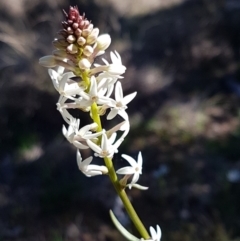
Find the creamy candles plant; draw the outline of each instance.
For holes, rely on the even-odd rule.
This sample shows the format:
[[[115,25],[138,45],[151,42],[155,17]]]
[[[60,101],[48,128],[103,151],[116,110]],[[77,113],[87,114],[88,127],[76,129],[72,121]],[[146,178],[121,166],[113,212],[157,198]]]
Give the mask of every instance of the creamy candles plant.
[[[96,57],[102,55],[109,46],[111,42],[111,37],[107,34],[99,35],[99,29],[95,27],[85,16],[80,14],[77,7],[70,7],[68,13],[64,11],[65,19],[62,23],[63,29],[58,32],[59,38],[54,39],[53,44],[55,49],[51,55],[40,58],[39,63],[43,66],[49,68],[48,72],[53,83],[54,88],[58,91],[60,96],[57,105],[57,109],[61,114],[66,124],[62,129],[63,134],[70,143],[76,147],[77,162],[80,171],[89,178],[98,175],[108,175],[129,216],[140,235],[140,238],[136,237],[128,232],[120,223],[111,210],[110,215],[115,225],[122,234],[129,240],[134,241],[145,240],[160,241],[161,237],[161,230],[159,226],[156,226],[156,230],[151,226],[149,230],[149,234],[133,207],[125,191],[126,188],[137,188],[145,191],[147,188],[137,183],[142,172],[142,155],[140,151],[136,160],[125,154],[121,156],[130,164],[116,171],[113,164],[113,158],[119,147],[126,137],[130,129],[129,118],[127,112],[127,105],[133,100],[137,92],[124,96],[122,86],[120,81],[127,68],[122,63],[120,54],[116,51],[110,53],[110,62],[103,58],[101,63],[95,63]],[[76,109],[84,112],[91,117],[91,122],[85,126],[81,126],[80,120],[72,116],[68,109]],[[109,130],[105,129],[102,125],[101,119],[104,114],[109,122],[118,115],[122,118],[121,122]],[[81,154],[81,150],[91,148],[94,154],[94,156],[103,160],[101,165],[97,165],[93,164],[93,155],[83,160]],[[73,77],[78,77],[78,81]]]

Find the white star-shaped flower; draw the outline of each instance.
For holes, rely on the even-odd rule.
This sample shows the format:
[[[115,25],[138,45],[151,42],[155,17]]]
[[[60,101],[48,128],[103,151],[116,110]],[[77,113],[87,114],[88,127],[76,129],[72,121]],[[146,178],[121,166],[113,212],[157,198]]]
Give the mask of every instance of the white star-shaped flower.
[[[124,120],[128,120],[128,116],[125,110],[127,109],[127,104],[132,101],[132,99],[136,96],[137,92],[135,92],[124,97],[123,96],[123,92],[121,83],[119,81],[116,83],[115,90],[115,101],[111,102],[110,103],[111,110],[108,115],[107,118],[109,120],[113,119],[117,114],[121,116]]]
[[[79,128],[80,120],[75,118],[71,117],[69,121],[69,126],[67,130],[63,124],[62,132],[66,139],[71,143],[73,143],[74,140],[74,136],[76,132],[76,128],[77,129]]]
[[[146,240],[142,238],[140,239],[133,235],[118,221],[116,217],[112,211],[111,209],[110,212],[110,216],[113,222],[116,227],[125,238],[130,241],[144,241]],[[151,237],[150,239],[147,239],[147,241],[160,241],[162,235],[161,230],[158,224],[157,227],[156,232],[153,227],[150,227],[150,231]]]
[[[61,95],[63,95],[67,97],[69,96],[73,96],[77,94],[82,90],[76,82],[70,79],[70,78],[75,77],[74,73],[72,72],[68,72],[64,73],[64,68],[62,67],[58,67],[57,71],[50,69],[48,71],[51,79],[55,88],[60,94]]]
[[[108,61],[103,58],[102,60],[106,64],[104,65],[95,64],[96,67],[92,69],[91,68],[90,75],[94,75],[97,73],[103,72],[107,74],[108,74],[109,77],[114,77],[114,76],[118,78],[119,77],[126,71],[126,67],[123,65],[122,64],[121,57],[117,51],[114,52],[116,53],[111,52],[110,55],[112,63],[110,64],[109,65]]]
[[[57,105],[57,109],[61,114],[66,123],[70,124],[70,119],[74,118],[73,117],[66,109],[68,105],[69,104],[65,103],[68,99],[68,98],[62,95],[60,95],[59,99],[56,105]]]
[[[81,104],[85,107],[90,106],[95,102],[100,105],[105,104],[109,105],[113,100],[109,98],[104,96],[104,95],[106,92],[105,90],[101,91],[102,90],[98,90],[96,79],[93,75],[90,80],[90,88],[88,93],[87,93],[84,91],[82,91],[79,93],[83,99],[81,102]]]
[[[142,159],[142,155],[139,151],[138,158],[137,162],[131,157],[127,155],[123,154],[122,157],[128,161],[131,166],[123,167],[116,171],[117,174],[126,175],[133,175],[132,179],[130,184],[126,185],[131,189],[133,183],[134,185],[138,180],[140,176],[142,173],[142,164],[143,160]]]
[[[162,234],[161,230],[158,224],[156,227],[156,232],[155,229],[151,226],[149,230],[150,230],[151,238],[151,239],[147,241],[160,241]],[[146,240],[142,238],[141,241],[142,241]]]
[[[58,84],[61,79],[65,69],[63,68],[65,67],[59,66],[58,66],[56,70],[56,71],[53,69],[49,69],[48,71],[49,75],[53,82],[54,87],[56,88],[55,84],[56,84],[57,82]]]
[[[93,158],[92,156],[89,157],[83,161],[81,155],[78,149],[77,152],[77,163],[80,170],[84,174],[88,177],[90,177],[98,175],[107,174],[108,172],[108,170],[106,166],[102,166],[91,164],[90,163],[92,162]]]
[[[112,135],[118,131],[122,131],[123,132],[119,139],[119,140],[123,141],[125,137],[126,137],[129,132],[130,128],[130,124],[128,120],[126,120],[118,124],[112,128],[110,129],[106,132],[107,136],[107,137],[111,137]]]
[[[71,118],[70,123],[68,128],[67,130],[65,126],[63,126],[62,130],[63,134],[69,142],[73,144],[76,147],[80,149],[88,149],[89,147],[86,142],[87,139],[94,139],[102,134],[102,132],[94,133],[93,133],[90,131],[97,128],[97,124],[95,123],[90,124],[83,127],[79,129],[80,121],[79,119]]]
[[[156,227],[156,231],[157,230],[156,232],[153,227],[150,227],[150,231],[152,239],[155,241],[160,241],[162,234],[161,230],[158,224]]]
[[[102,158],[107,157],[111,157],[118,151],[118,147],[119,147],[122,141],[121,139],[114,143],[115,139],[116,139],[116,135],[112,134],[110,138],[108,139],[106,134],[104,129],[103,132],[101,142],[101,146],[99,146],[90,140],[91,139],[86,140],[90,148],[95,152],[95,156],[98,156]]]

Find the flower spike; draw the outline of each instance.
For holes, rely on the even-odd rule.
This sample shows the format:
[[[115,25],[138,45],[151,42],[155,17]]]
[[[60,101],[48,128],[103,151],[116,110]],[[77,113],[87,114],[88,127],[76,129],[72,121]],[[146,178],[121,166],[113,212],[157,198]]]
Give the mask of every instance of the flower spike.
[[[109,212],[113,222],[120,232],[130,241],[160,241],[161,237],[161,230],[158,225],[154,228],[150,227],[151,237],[145,228],[133,207],[124,190],[126,188],[136,188],[140,190],[147,190],[148,188],[137,183],[142,172],[142,155],[140,151],[136,160],[126,154],[121,155],[130,165],[115,171],[113,160],[114,154],[118,152],[119,147],[128,134],[130,129],[130,123],[127,111],[128,105],[135,97],[137,92],[132,93],[124,96],[121,81],[126,70],[120,55],[117,51],[110,52],[109,60],[102,58],[102,64],[96,63],[96,57],[104,54],[111,42],[111,38],[109,34],[100,34],[100,30],[80,12],[77,6],[70,6],[68,11],[63,11],[65,19],[62,23],[62,28],[58,33],[59,37],[54,39],[52,43],[55,49],[49,54],[39,59],[40,65],[49,68],[48,72],[54,88],[59,94],[59,98],[57,104],[57,108],[67,125],[62,127],[62,132],[68,142],[72,144],[77,150],[76,157],[79,170],[86,176],[90,177],[107,174],[111,181],[129,216],[142,238],[137,238],[126,230],[115,217],[112,211]],[[93,155],[83,160],[80,151],[83,149],[93,150],[95,157],[102,158],[103,165],[95,165]],[[102,126],[102,116],[109,121],[115,118],[115,124],[110,125],[113,126],[106,131],[104,126]],[[81,126],[78,111],[90,117],[91,121]],[[116,123],[118,115],[122,120]],[[120,180],[117,174],[124,175]]]

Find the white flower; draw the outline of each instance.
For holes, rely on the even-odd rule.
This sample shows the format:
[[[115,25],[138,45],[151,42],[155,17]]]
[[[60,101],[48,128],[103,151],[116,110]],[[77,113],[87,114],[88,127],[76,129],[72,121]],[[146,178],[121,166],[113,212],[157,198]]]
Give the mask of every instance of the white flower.
[[[78,119],[74,119],[76,118],[71,117],[69,121],[69,126],[67,130],[63,124],[62,132],[66,139],[71,143],[73,143],[74,139],[74,136],[76,132],[76,128],[77,129],[79,128],[80,120]]]
[[[128,186],[131,190],[132,184],[134,184],[138,181],[139,177],[142,173],[142,161],[143,163],[141,152],[139,152],[138,157],[137,163],[132,157],[131,157],[127,155],[123,154],[122,157],[128,161],[131,166],[123,167],[116,171],[117,174],[126,175],[133,175],[133,177],[130,184],[128,184]]]
[[[113,100],[109,98],[104,96],[104,95],[106,91],[98,91],[96,79],[93,75],[90,80],[91,82],[89,91],[87,94],[85,91],[81,91],[79,94],[81,95],[83,99],[81,102],[81,103],[83,106],[84,107],[90,106],[95,102],[98,104],[105,104],[110,105]]]
[[[55,88],[59,93],[61,95],[63,95],[67,97],[73,96],[77,94],[82,90],[76,82],[70,79],[71,78],[76,76],[72,73],[74,72],[70,72],[62,73],[64,72],[64,68],[62,67],[58,67],[57,71],[50,69],[48,71],[51,79]]]
[[[150,226],[150,231],[152,239],[155,241],[160,241],[162,234],[161,230],[158,224],[156,227],[157,229],[157,233],[152,226],[151,228]]]
[[[128,184],[125,186],[130,188],[128,189],[135,188],[141,190],[148,190],[149,187],[143,186],[139,184],[135,183],[136,184]]]
[[[70,124],[70,120],[74,118],[73,117],[66,109],[67,105],[67,103],[65,103],[68,98],[64,96],[60,95],[59,99],[56,105],[57,105],[57,109],[61,114],[66,123]]]
[[[49,69],[48,71],[49,75],[53,82],[53,85],[55,82],[59,82],[61,79],[65,69],[63,68],[65,67],[59,66],[58,66],[56,70],[56,71],[52,69]],[[55,85],[54,86],[56,89]]]
[[[97,124],[95,123],[90,124],[85,126],[80,129],[79,130],[80,120],[78,119],[72,118],[71,117],[70,122],[68,129],[67,130],[65,126],[63,126],[62,130],[63,134],[69,142],[73,144],[76,147],[80,149],[85,149],[89,148],[87,144],[86,146],[86,140],[89,139],[93,139],[101,135],[102,134],[101,132],[95,133],[91,133],[93,132],[89,131],[97,128]]]
[[[137,92],[135,92],[124,97],[123,96],[123,92],[121,83],[119,81],[116,83],[115,90],[115,100],[114,102],[110,102],[110,107],[112,107],[111,110],[108,115],[107,118],[109,120],[113,119],[117,114],[121,116],[123,119],[128,120],[128,116],[125,110],[127,109],[127,104],[136,96]]]
[[[87,58],[84,58],[80,60],[78,66],[79,64],[79,68],[85,70],[85,69],[89,69],[91,67],[91,63],[90,62]]]
[[[87,143],[92,150],[95,151],[95,156],[98,156],[102,158],[107,157],[111,157],[118,151],[117,149],[120,145],[122,141],[122,140],[119,139],[118,141],[113,144],[116,138],[116,135],[113,134],[108,140],[106,133],[105,134],[105,130],[102,135],[101,143],[101,147],[95,144],[95,143],[88,139],[87,142]]]
[[[127,135],[130,129],[130,124],[128,120],[127,120],[125,121],[124,121],[118,124],[106,132],[107,136],[110,137],[116,132],[120,130],[121,131],[123,131],[123,133],[119,139],[121,139],[123,141],[124,139]]]
[[[103,65],[95,64],[96,67],[90,70],[90,75],[94,75],[97,73],[101,72],[105,72],[107,73],[109,77],[119,77],[123,74],[125,73],[126,69],[127,68],[123,65],[122,64],[121,57],[117,51],[114,52],[116,53],[111,52],[110,55],[112,62],[110,65],[107,60],[103,59],[102,59],[105,64],[106,65]]]
[[[79,145],[80,142],[86,142],[87,139],[94,139],[101,135],[103,133],[101,132],[92,133],[90,130],[96,130],[98,126],[96,123],[92,123],[92,124],[87,125],[83,127],[79,130],[76,131],[76,135],[74,136],[74,140],[75,146]]]
[[[132,241],[143,241],[146,240],[142,238],[140,239],[133,235],[126,229],[123,226],[117,219],[113,212],[110,209],[110,216],[113,222],[116,227],[127,240]],[[158,224],[157,227],[157,233],[152,226],[150,229],[151,239],[147,239],[147,241],[160,241],[162,235],[161,230]]]
[[[83,162],[82,159],[81,155],[78,149],[77,152],[77,163],[79,168],[82,172],[83,173],[88,177],[90,177],[98,175],[107,174],[108,172],[108,170],[106,166],[102,166],[90,164],[92,161],[93,157],[91,156],[86,159]]]
[[[152,239],[147,241],[160,241],[162,234],[161,230],[159,226],[160,225],[156,225],[156,229],[158,231],[155,231],[155,229],[151,226],[149,230],[150,230],[151,238]],[[143,237],[142,239],[141,237],[141,241],[144,241]]]
[[[98,53],[97,56],[99,55],[100,50],[101,51],[105,51],[109,46],[111,42],[111,38],[109,34],[103,34],[99,36],[98,37],[96,43],[94,47],[95,51]]]
[[[41,57],[39,60],[39,64],[43,66],[43,67],[52,68],[56,66],[57,64],[56,58],[52,55],[48,55],[48,56]]]

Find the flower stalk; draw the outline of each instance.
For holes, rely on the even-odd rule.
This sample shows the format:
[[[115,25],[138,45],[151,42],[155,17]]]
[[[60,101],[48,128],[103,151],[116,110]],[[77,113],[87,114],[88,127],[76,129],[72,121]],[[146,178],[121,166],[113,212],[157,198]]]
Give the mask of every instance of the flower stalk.
[[[49,69],[49,74],[55,88],[60,94],[57,107],[68,127],[63,126],[63,134],[69,142],[77,148],[77,161],[80,171],[88,177],[92,177],[98,175],[108,175],[130,218],[141,236],[140,239],[130,234],[116,219],[113,213],[111,213],[112,220],[121,233],[130,241],[145,240],[160,241],[161,234],[159,226],[157,226],[157,233],[151,226],[149,234],[132,205],[125,191],[128,186],[131,190],[132,187],[142,190],[148,189],[142,186],[137,183],[142,172],[142,156],[140,151],[136,162],[132,157],[125,154],[121,156],[132,166],[127,166],[115,171],[113,163],[113,157],[129,132],[130,128],[129,118],[127,112],[127,106],[133,99],[137,93],[135,92],[124,97],[122,87],[120,80],[126,69],[122,63],[120,55],[116,51],[110,53],[111,63],[104,59],[102,65],[95,63],[96,56],[103,55],[111,42],[111,37],[107,34],[99,35],[99,29],[94,27],[92,23],[85,18],[85,15],[80,15],[77,7],[70,7],[69,12],[64,12],[66,20],[62,22],[63,29],[58,32],[60,38],[53,41],[54,48],[53,55],[42,57],[39,61],[42,66],[55,69]],[[92,120],[89,124],[80,128],[80,120],[71,115],[68,109],[78,109],[89,114]],[[110,121],[118,115],[124,120],[108,131],[104,129],[101,122],[101,116],[107,114],[106,119]],[[93,155],[82,161],[81,150],[91,148],[95,156],[103,159],[103,165],[99,166],[94,164],[90,164],[94,161]],[[77,83],[72,77],[78,77],[79,81]],[[115,98],[112,98],[112,94],[115,88]],[[120,181],[118,175],[125,175]],[[116,132],[123,132],[120,136]]]

